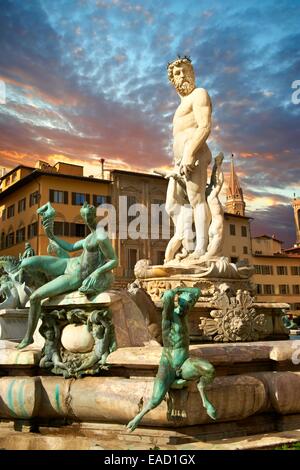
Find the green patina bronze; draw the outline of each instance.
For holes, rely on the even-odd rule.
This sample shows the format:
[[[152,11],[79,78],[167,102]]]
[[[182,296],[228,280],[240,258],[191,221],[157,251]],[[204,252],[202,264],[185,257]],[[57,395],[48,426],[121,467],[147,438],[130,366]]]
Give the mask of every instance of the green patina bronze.
[[[293,319],[292,315],[283,315],[282,317],[282,321],[285,327],[285,328],[289,329],[293,329],[298,330],[299,328],[299,326],[297,325]]]
[[[152,395],[151,399],[142,410],[133,420],[128,423],[127,428],[131,431],[135,430],[145,414],[159,405],[162,401],[170,389],[180,389],[188,385],[189,381],[197,381],[197,386],[202,400],[203,406],[206,410],[207,414],[213,419],[217,419],[217,414],[215,409],[206,396],[204,388],[213,381],[215,374],[214,367],[207,361],[203,359],[189,357],[189,335],[187,318],[187,314],[197,302],[201,292],[199,288],[177,288],[166,291],[163,295],[162,326],[163,348],[158,370],[154,383]],[[178,302],[176,307],[175,302],[175,296],[178,296]]]
[[[42,368],[51,369],[51,372],[57,375],[62,375],[66,378],[73,377],[79,378],[85,375],[91,375],[100,374],[104,370],[108,370],[108,366],[106,362],[108,355],[116,349],[116,344],[114,327],[112,319],[112,313],[109,308],[89,311],[78,308],[70,309],[55,310],[41,313],[42,324],[39,330],[40,334],[45,338],[45,342],[42,352],[41,359],[39,365]],[[84,325],[91,334],[94,340],[94,345],[91,351],[87,352],[71,352],[64,348],[61,342],[61,338],[62,332],[66,326],[71,324]]]
[[[97,227],[96,214],[96,208],[85,202],[80,211],[82,217],[91,232],[86,238],[72,244],[60,239],[53,234],[55,211],[49,202],[36,211],[42,217],[42,221],[47,237],[64,250],[71,253],[82,249],[82,255],[75,257],[32,256],[21,261],[21,271],[36,275],[46,274],[50,280],[36,290],[30,297],[30,305],[27,332],[17,348],[22,349],[33,342],[33,335],[41,314],[41,300],[53,297],[57,295],[78,290],[88,295],[95,295],[108,289],[113,281],[112,269],[117,266],[117,257],[103,227]]]
[[[116,349],[115,337],[111,311],[108,309],[106,310],[94,310],[89,316],[87,320],[87,327],[94,339],[94,347],[91,353],[86,356],[78,368],[75,369],[75,373],[78,377],[84,374],[93,374],[100,371],[100,369],[107,369],[106,362],[108,355]]]

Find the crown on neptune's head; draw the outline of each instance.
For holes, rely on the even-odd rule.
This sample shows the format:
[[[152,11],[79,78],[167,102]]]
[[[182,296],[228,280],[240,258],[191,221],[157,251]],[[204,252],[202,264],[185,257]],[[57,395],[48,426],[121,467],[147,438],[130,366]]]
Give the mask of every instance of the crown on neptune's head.
[[[168,62],[167,66],[167,70],[172,64],[172,66],[177,65],[181,63],[192,63],[192,61],[190,57],[186,55],[182,57],[178,54],[176,59],[174,61],[170,62]]]

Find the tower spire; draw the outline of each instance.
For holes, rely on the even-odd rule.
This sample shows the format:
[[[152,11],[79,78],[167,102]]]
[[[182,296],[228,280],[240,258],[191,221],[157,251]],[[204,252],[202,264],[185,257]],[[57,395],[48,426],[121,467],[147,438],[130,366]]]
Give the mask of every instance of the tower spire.
[[[245,216],[245,205],[242,188],[240,186],[239,181],[237,175],[235,171],[234,162],[234,156],[232,153],[231,160],[231,165],[229,183],[226,198],[226,211],[233,214]]]
[[[294,217],[296,233],[296,246],[300,246],[300,199],[298,198],[296,198],[296,194],[294,192],[294,198],[292,202],[292,206],[294,211]]]

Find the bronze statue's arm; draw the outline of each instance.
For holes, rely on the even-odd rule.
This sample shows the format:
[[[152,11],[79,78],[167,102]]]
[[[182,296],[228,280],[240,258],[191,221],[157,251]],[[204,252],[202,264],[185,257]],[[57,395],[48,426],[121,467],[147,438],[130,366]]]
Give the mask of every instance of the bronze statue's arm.
[[[72,252],[77,251],[83,248],[84,240],[84,239],[78,241],[73,244],[72,244],[53,235],[52,240],[56,242],[61,248],[69,252]]]
[[[47,202],[46,204],[40,207],[37,211],[38,215],[40,215],[42,219],[42,224],[44,228],[46,234],[49,239],[54,241],[59,246],[66,251],[72,252],[83,248],[83,244],[84,240],[77,241],[73,245],[55,236],[53,232],[54,224],[54,220],[56,213],[54,208],[52,207],[50,202]]]

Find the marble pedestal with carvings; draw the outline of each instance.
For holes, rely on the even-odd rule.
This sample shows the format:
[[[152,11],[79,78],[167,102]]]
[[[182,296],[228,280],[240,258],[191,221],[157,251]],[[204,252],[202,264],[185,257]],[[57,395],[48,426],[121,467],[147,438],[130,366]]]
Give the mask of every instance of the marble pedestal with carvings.
[[[28,315],[28,309],[2,309],[0,312],[0,340],[7,340],[11,341],[20,342],[23,338],[25,334],[27,325]]]
[[[236,342],[264,340],[283,340],[289,338],[289,331],[283,324],[282,317],[291,306],[285,303],[257,302],[254,293],[255,288],[251,281],[251,277],[226,277],[226,271],[223,276],[216,277],[212,276],[204,277],[198,273],[189,273],[184,271],[180,273],[167,273],[168,267],[154,267],[153,272],[151,267],[146,271],[136,270],[137,278],[130,289],[134,290],[141,289],[148,294],[159,312],[162,308],[161,296],[166,290],[181,287],[198,287],[201,291],[201,295],[188,318],[190,337],[191,342],[197,343],[210,342]],[[151,277],[152,273],[157,275]]]

